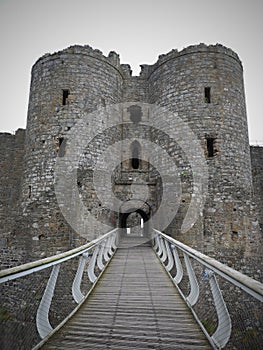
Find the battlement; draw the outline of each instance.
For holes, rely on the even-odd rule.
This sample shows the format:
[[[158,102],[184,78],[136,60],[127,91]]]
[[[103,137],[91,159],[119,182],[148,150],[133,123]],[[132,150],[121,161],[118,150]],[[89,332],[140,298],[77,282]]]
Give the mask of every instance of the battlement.
[[[141,69],[140,77],[149,78],[152,73],[161,66],[171,60],[178,59],[186,55],[190,55],[203,53],[205,55],[212,53],[217,54],[221,54],[229,57],[235,60],[239,63],[242,69],[242,63],[237,54],[231,49],[224,46],[220,44],[211,45],[207,45],[203,43],[198,44],[190,46],[179,51],[177,49],[173,49],[166,54],[162,54],[158,56],[158,60],[153,65],[149,65],[145,64],[140,65]]]
[[[122,74],[124,78],[128,78],[133,77],[131,68],[129,64],[120,64],[120,59],[119,55],[114,51],[109,52],[108,56],[105,56],[99,49],[94,49],[88,45],[73,45],[65,49],[52,53],[48,53],[39,58],[34,65],[32,69],[40,63],[44,64],[45,62],[54,60],[59,59],[62,61],[69,55],[86,55],[111,65],[115,68]],[[144,64],[140,65],[141,69],[140,74],[138,78],[148,79],[151,74],[158,68],[170,60],[177,59],[183,56],[187,55],[200,53],[207,54],[211,53],[220,54],[227,56],[235,60],[239,63],[242,69],[242,63],[239,57],[232,49],[228,48],[221,44],[209,45],[203,44],[205,43],[201,43],[197,45],[192,45],[181,50],[173,49],[167,53],[159,55],[157,60],[153,65]]]
[[[94,59],[99,60],[107,64],[110,64],[121,72],[121,68],[119,55],[116,52],[112,51],[109,52],[108,56],[105,56],[101,51],[97,49],[93,49],[90,45],[73,45],[65,49],[52,53],[47,53],[40,57],[32,67],[32,71],[40,64],[44,64],[53,60],[59,59],[63,64],[63,60],[70,55],[81,55],[88,56]]]

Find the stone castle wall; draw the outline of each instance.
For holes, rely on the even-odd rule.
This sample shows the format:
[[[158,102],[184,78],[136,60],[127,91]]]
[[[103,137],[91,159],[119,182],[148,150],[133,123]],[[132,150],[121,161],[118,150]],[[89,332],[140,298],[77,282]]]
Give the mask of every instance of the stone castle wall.
[[[112,52],[106,57],[99,51],[86,46],[74,46],[59,52],[41,57],[32,68],[32,73],[26,134],[20,130],[15,136],[1,135],[0,142],[7,146],[0,158],[2,185],[1,215],[4,228],[3,233],[14,231],[14,237],[19,239],[17,228],[21,228],[26,235],[24,251],[31,251],[28,260],[36,259],[62,251],[83,243],[85,239],[65,220],[59,207],[55,193],[55,165],[58,158],[65,155],[72,136],[84,140],[92,136],[92,141],[85,145],[76,168],[77,174],[77,191],[72,195],[81,196],[88,212],[104,223],[114,226],[120,225],[122,219],[119,214],[104,207],[97,195],[93,182],[93,167],[106,149],[118,141],[144,139],[161,147],[174,161],[179,172],[183,191],[178,213],[166,232],[203,251],[237,267],[238,261],[249,260],[253,254],[257,263],[261,255],[257,243],[262,237],[257,222],[262,206],[263,191],[260,176],[262,151],[249,147],[242,63],[233,51],[220,45],[208,46],[202,44],[186,48],[180,52],[174,50],[160,57],[154,65],[143,65],[140,77],[132,77],[129,65],[121,65],[117,54]],[[193,176],[188,154],[168,135],[163,131],[167,125],[173,126],[175,114],[190,127],[203,152],[209,173],[208,188],[205,208],[194,226],[185,234],[180,233],[182,223],[192,198],[194,189]],[[131,179],[140,179],[138,186],[145,184],[150,188],[145,216],[154,214],[161,202],[162,185],[160,175],[148,162],[142,160],[136,169],[131,166],[131,148],[129,144],[123,147],[119,166],[114,169],[113,188],[115,194],[122,202],[131,199]],[[167,114],[155,120],[155,127],[145,126],[149,121],[149,114],[143,110],[140,122],[132,120],[131,112],[125,110],[110,123],[106,114],[92,113],[113,104],[128,103],[137,105],[141,103],[155,104],[166,110]],[[10,184],[7,174],[12,171]],[[11,208],[14,201],[20,204]],[[245,271],[254,274],[247,266]],[[105,176],[102,168],[99,176]],[[96,233],[96,225],[90,229]],[[2,247],[7,246],[4,238]],[[13,156],[15,161],[9,164]],[[70,205],[74,205],[73,196]],[[180,128],[176,133],[179,138]],[[21,209],[21,216],[16,215]],[[255,197],[253,202],[253,185]],[[254,200],[258,206],[255,210]],[[170,161],[164,158],[163,163]]]
[[[21,196],[21,189],[23,176],[24,160],[24,148],[26,131],[22,129],[18,129],[14,135],[7,133],[0,133],[0,207],[0,244],[1,266],[2,268],[6,268],[21,264],[27,259],[27,252],[26,233],[24,232],[22,227],[17,226],[17,222],[21,214],[20,202]]]
[[[243,81],[243,72],[242,65],[238,57],[234,52],[219,45],[213,47],[204,45],[190,47],[180,52],[173,51],[166,55],[161,56],[155,66],[143,66],[143,72],[149,81],[149,102],[159,104],[178,114],[191,128],[203,147],[206,155],[209,169],[209,193],[206,207],[204,232],[211,232],[214,237],[224,232],[232,232],[231,226],[238,221],[238,231],[244,231],[243,223],[239,223],[240,217],[249,216],[249,203],[246,209],[245,200],[240,202],[238,198],[248,198],[252,191],[252,185],[245,99]],[[213,140],[214,153],[211,158],[207,152],[207,139]],[[207,87],[210,91],[210,101],[206,101],[205,91]],[[245,212],[238,213],[241,206]],[[235,210],[235,214],[229,212]],[[237,136],[236,130],[240,131]],[[226,218],[225,212],[229,213]]]
[[[54,191],[54,172],[55,164],[62,142],[66,143],[69,137],[70,130],[77,121],[100,106],[110,103],[119,102],[121,97],[120,88],[123,79],[117,54],[112,53],[106,58],[99,51],[93,50],[88,46],[84,48],[76,46],[55,54],[42,57],[33,67],[31,83],[26,144],[25,168],[22,197],[23,214],[29,218],[27,228],[34,241],[36,255],[43,251],[47,254],[53,253],[73,247],[83,242],[70,226],[65,221],[58,206]],[[95,121],[90,120],[90,129]],[[91,198],[95,200],[95,195],[91,194]],[[93,190],[88,185],[87,189]]]
[[[260,223],[261,229],[263,232],[263,147],[256,146],[252,146],[250,147],[251,159],[252,171],[253,183],[253,187],[254,197],[253,197],[257,207],[257,211],[258,219]]]
[[[0,195],[1,200],[0,207],[0,214],[1,222],[0,233],[10,231],[14,228],[14,221],[17,215],[18,205],[21,189],[21,183],[23,171],[24,146],[25,138],[25,130],[19,129],[14,136],[5,132],[0,134],[0,176],[1,180]]]

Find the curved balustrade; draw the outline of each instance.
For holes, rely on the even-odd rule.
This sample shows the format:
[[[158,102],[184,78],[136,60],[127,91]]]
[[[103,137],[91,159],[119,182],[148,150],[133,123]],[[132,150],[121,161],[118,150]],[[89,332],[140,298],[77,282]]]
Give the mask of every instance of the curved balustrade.
[[[1,288],[6,283],[13,281],[19,285],[25,287],[25,291],[21,290],[21,296],[27,292],[26,288],[27,284],[23,278],[27,278],[46,270],[52,268],[50,276],[48,280],[42,297],[38,296],[40,301],[35,315],[37,331],[42,339],[50,335],[54,330],[51,324],[49,315],[53,298],[56,290],[57,281],[59,277],[61,266],[74,260],[72,263],[73,266],[77,266],[71,289],[73,300],[80,305],[91,291],[92,287],[87,290],[83,294],[81,287],[83,281],[85,268],[87,268],[87,275],[90,282],[93,286],[104,270],[117,249],[118,229],[114,229],[101,237],[75,249],[50,257],[16,267],[0,271],[0,282]],[[60,323],[59,327],[63,325],[68,318],[68,314],[62,323]],[[74,311],[70,310],[70,317],[78,308],[77,306]],[[67,270],[66,266],[64,273],[66,276]],[[80,259],[77,265],[76,259]],[[35,291],[37,288],[37,281],[36,284]]]
[[[40,348],[46,339],[66,323],[69,318],[76,312],[86,299],[116,251],[118,243],[118,230],[116,229],[85,245],[61,254],[9,269],[0,271],[1,302],[0,309],[0,325],[2,329],[1,344],[3,348],[16,350],[31,348],[36,343],[35,350]],[[262,315],[263,285],[256,281],[156,230],[153,230],[152,244],[158,258],[191,311],[213,348],[235,350],[260,349],[262,344],[263,324]]]
[[[232,335],[236,338],[235,343],[237,343],[237,338],[236,333],[247,332],[247,338],[253,334],[255,338],[255,343],[260,345],[260,333],[262,339],[262,316],[260,315],[255,319],[256,312],[251,312],[251,320],[248,320],[248,312],[244,317],[244,327],[237,330],[236,324],[234,329],[232,322],[236,323],[238,318],[240,318],[239,323],[242,318],[237,310],[230,313],[226,304],[222,291],[226,295],[229,290],[239,289],[238,294],[234,294],[229,297],[232,304],[236,304],[236,297],[242,305],[240,289],[249,295],[243,298],[247,303],[249,298],[254,299],[249,301],[249,305],[256,311],[258,305],[262,307],[263,295],[263,284],[199,252],[170,237],[159,231],[155,230],[152,236],[153,244],[153,248],[161,262],[164,266],[181,295],[186,302],[214,349],[222,349],[226,347]],[[229,349],[241,349],[240,344],[232,344],[229,347]],[[218,278],[222,279],[222,287],[219,287]],[[210,307],[215,308],[215,315],[210,311]],[[209,317],[212,320],[210,326],[208,323]],[[200,289],[202,289],[202,296],[200,296]],[[205,319],[205,314],[210,316]],[[209,301],[211,306],[207,306]],[[246,339],[244,335],[242,339]]]

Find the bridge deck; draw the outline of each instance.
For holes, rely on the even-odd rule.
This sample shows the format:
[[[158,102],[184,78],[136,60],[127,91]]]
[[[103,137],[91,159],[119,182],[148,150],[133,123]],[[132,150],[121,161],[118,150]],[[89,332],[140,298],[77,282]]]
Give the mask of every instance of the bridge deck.
[[[150,247],[145,245],[136,245],[135,241],[126,241],[118,250],[95,288],[78,312],[69,320],[67,324],[44,345],[43,349],[101,349],[105,350],[146,349],[158,349],[162,350],[173,349],[211,349],[211,347],[182,299]]]

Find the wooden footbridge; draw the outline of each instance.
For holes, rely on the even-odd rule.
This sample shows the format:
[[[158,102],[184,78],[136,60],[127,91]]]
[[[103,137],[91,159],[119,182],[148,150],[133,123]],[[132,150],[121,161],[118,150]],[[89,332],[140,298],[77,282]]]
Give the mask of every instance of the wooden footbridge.
[[[157,231],[153,232],[152,239],[141,237],[128,237],[119,239],[116,230],[84,246],[58,256],[33,263],[29,266],[6,270],[1,273],[1,282],[5,283],[20,277],[25,278],[34,272],[52,266],[52,271],[36,314],[36,324],[39,335],[43,339],[27,348],[42,349],[92,349],[114,350],[137,349],[143,350],[156,349],[164,350],[173,349],[244,349],[235,345],[235,341],[241,344],[241,333],[247,330],[240,324],[240,333],[231,331],[237,327],[236,314],[226,304],[226,283],[233,285],[252,300],[250,304],[257,308],[262,305],[263,295],[262,284],[229,268],[210,258]],[[72,285],[72,295],[78,306],[63,320],[56,327],[52,327],[50,306],[59,297],[55,292],[60,266],[74,258],[78,258],[77,270]],[[256,346],[262,346],[261,319],[255,321],[255,313],[252,317],[254,339],[249,339]],[[85,294],[81,291],[86,268],[93,287]],[[225,279],[220,290],[218,279]],[[5,349],[10,347],[7,343]]]
[[[139,239],[126,238],[126,242],[122,242],[122,246],[133,241],[133,245],[125,248],[120,247],[117,251],[111,262],[93,291],[79,311],[46,345],[43,349],[138,349],[143,350],[148,349],[212,349],[191,313],[161,265],[150,247],[145,245],[141,246]]]

